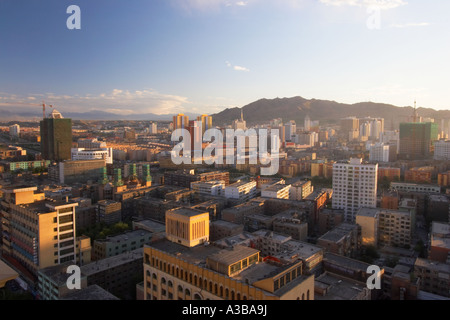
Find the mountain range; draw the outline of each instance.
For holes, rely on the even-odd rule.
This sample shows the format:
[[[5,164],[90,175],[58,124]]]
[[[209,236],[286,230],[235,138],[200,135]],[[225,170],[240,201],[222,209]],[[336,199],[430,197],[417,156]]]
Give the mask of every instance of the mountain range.
[[[341,118],[352,116],[361,117],[377,117],[384,118],[388,128],[391,123],[394,127],[400,122],[408,121],[414,112],[414,107],[410,106],[402,107],[382,103],[364,102],[353,104],[349,104],[339,103],[335,101],[311,99],[306,99],[299,96],[290,98],[260,99],[241,108],[228,108],[216,114],[212,115],[214,124],[219,125],[224,123],[231,124],[233,120],[240,119],[242,109],[244,120],[251,125],[263,122],[267,122],[273,119],[282,118],[283,122],[293,120],[302,125],[306,116],[309,116],[312,121],[318,120],[322,123],[337,124]],[[436,122],[442,119],[450,119],[450,110],[443,110],[439,111],[429,108],[417,108],[418,116],[434,118]]]
[[[220,112],[212,115],[214,124],[219,126],[232,124],[233,120],[240,119],[242,113],[248,125],[263,123],[281,117],[284,123],[292,119],[302,126],[305,117],[309,116],[312,121],[318,120],[322,124],[337,124],[341,118],[350,116],[363,117],[379,117],[384,118],[386,127],[395,127],[401,122],[408,121],[414,111],[413,106],[400,107],[384,103],[364,102],[353,104],[347,104],[329,100],[307,99],[298,96],[289,98],[261,99],[239,108],[227,108]],[[123,115],[97,110],[86,112],[62,112],[64,117],[76,120],[138,120],[171,121],[173,114],[159,115],[150,113],[127,115]],[[40,120],[43,114],[38,110],[29,110],[9,108],[0,110],[2,121],[11,121]],[[432,118],[436,121],[443,119],[450,119],[450,110],[442,110],[438,111],[430,108],[417,108],[419,116]],[[191,119],[196,119],[197,114],[185,113]]]

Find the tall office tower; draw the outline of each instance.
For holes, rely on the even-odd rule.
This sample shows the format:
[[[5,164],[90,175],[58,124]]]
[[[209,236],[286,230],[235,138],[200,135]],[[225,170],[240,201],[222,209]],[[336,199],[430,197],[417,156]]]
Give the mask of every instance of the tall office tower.
[[[36,276],[39,269],[57,265],[69,261],[74,261],[75,265],[76,253],[75,208],[78,204],[64,201],[45,200],[45,194],[36,192],[38,187],[22,187],[16,188],[10,187],[2,189],[3,197],[1,204],[2,217],[1,222],[3,226],[2,241],[3,256],[11,257],[20,262],[32,275]]]
[[[347,222],[354,222],[356,213],[361,207],[376,208],[377,184],[377,178],[378,164],[363,164],[361,158],[353,158],[347,163],[335,163],[333,166],[333,194],[332,205],[333,209],[340,209],[344,210],[345,218]]]
[[[359,119],[355,117],[349,117],[341,119],[341,131],[347,135],[348,135],[349,132],[351,132],[359,130]]]
[[[233,121],[233,129],[236,130],[240,130],[238,129],[245,130],[247,129],[246,122],[244,119],[243,113],[243,109],[241,109],[241,118]]]
[[[399,159],[418,160],[430,158],[433,146],[433,141],[438,140],[438,125],[434,123],[429,122],[427,123],[400,123],[400,132],[399,155]]]
[[[149,133],[152,134],[157,134],[158,132],[157,127],[157,123],[153,122],[151,124],[150,122],[149,129]]]
[[[311,128],[311,120],[309,116],[307,115],[304,120],[304,129],[305,131],[309,131]]]
[[[284,127],[285,127],[285,140],[288,141],[292,141],[292,136],[296,134],[296,124],[294,120],[290,120]]]
[[[205,132],[205,131],[212,128],[212,116],[207,115],[205,114],[202,115],[197,117],[197,121],[199,121],[201,122],[202,132],[202,136]]]
[[[173,130],[180,129],[188,129],[189,125],[189,117],[183,114],[178,114],[177,116],[173,116]]]
[[[20,126],[18,124],[14,124],[9,127],[9,135],[12,137],[19,137],[20,133]]]
[[[191,144],[190,148],[193,153],[192,157],[201,156],[203,137],[203,135],[202,130],[203,126],[201,121],[189,121],[189,127],[187,128],[190,134],[191,138]],[[200,154],[196,154],[195,151],[200,151]]]
[[[49,117],[43,119],[40,123],[41,149],[42,157],[46,160],[53,160],[58,162],[71,159],[72,137],[72,123],[71,119],[64,118],[57,110],[53,110]]]

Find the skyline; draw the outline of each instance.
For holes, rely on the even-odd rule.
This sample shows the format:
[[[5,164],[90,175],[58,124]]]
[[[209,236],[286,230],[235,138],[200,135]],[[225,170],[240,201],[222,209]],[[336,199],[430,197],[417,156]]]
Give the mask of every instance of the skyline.
[[[285,0],[277,1],[259,0],[237,1],[212,0],[128,1],[59,1],[53,0],[36,2],[4,0],[0,4],[0,47],[7,50],[0,50],[0,110],[12,106],[26,108],[44,101],[62,112],[85,112],[97,110],[121,114],[144,113],[166,114],[187,113],[216,113],[230,107],[242,107],[256,100],[300,96],[309,99],[315,98],[349,104],[368,101],[411,107],[416,99],[419,107],[446,110],[450,108],[445,96],[446,85],[450,77],[450,64],[446,58],[450,53],[450,45],[443,35],[449,26],[445,16],[450,4],[441,0],[433,1],[432,5],[412,0]],[[78,5],[81,10],[81,30],[68,30],[66,20],[71,16],[65,12],[69,5]]]

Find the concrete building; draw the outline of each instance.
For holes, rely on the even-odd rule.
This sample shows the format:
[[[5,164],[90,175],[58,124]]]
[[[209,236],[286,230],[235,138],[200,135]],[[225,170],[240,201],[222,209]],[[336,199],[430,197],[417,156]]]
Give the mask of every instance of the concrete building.
[[[264,197],[270,198],[285,199],[289,199],[290,197],[290,193],[291,185],[281,184],[277,183],[277,184],[272,185],[265,188],[261,191],[261,196]]]
[[[77,142],[78,148],[93,149],[97,149],[106,148],[107,146],[106,142],[102,141],[100,141],[96,138],[83,138],[78,140]]]
[[[420,289],[424,291],[443,296],[444,297],[450,297],[450,264],[446,263],[432,261],[427,259],[417,258],[414,267],[414,275],[420,279]]]
[[[182,171],[177,171],[173,172],[164,172],[164,184],[167,185],[178,186],[188,188],[190,188],[192,182],[203,181],[212,181],[210,180],[219,181],[225,181],[225,186],[229,186],[229,172],[223,171],[217,171],[201,173],[195,174],[194,172]]]
[[[9,126],[9,135],[13,138],[18,138],[20,135],[20,126],[18,124],[14,124],[14,125]]]
[[[349,301],[356,300],[371,300],[371,296],[370,291],[364,283],[353,281],[351,279],[334,274],[333,273],[325,272],[315,279],[314,287],[315,293],[315,300],[321,301],[324,300],[345,300]]]
[[[3,256],[9,256],[20,262],[32,275],[36,276],[39,269],[59,264],[68,261],[75,261],[76,253],[75,212],[76,203],[68,203],[64,201],[56,201],[44,200],[44,193],[37,193],[37,187],[3,188],[2,212],[2,230]]]
[[[319,211],[318,220],[318,235],[322,235],[344,222],[344,212],[343,210],[324,208],[323,209]]]
[[[415,216],[409,211],[390,210],[386,209],[380,209],[378,213],[378,245],[383,246],[405,247],[411,244],[412,235],[415,222]]]
[[[361,227],[357,224],[342,223],[335,228],[322,235],[317,241],[317,245],[323,247],[325,251],[349,257],[356,257],[360,251],[361,247]]]
[[[434,169],[433,167],[420,167],[416,168],[412,168],[408,170],[405,171],[405,179],[404,177],[405,182],[419,183],[423,183],[428,184],[432,182],[432,177]]]
[[[240,245],[224,248],[213,245],[199,245],[186,247],[181,243],[173,242],[168,240],[154,243],[144,248],[144,300],[267,300],[294,300],[307,295],[313,300],[314,276],[303,275],[303,260],[290,258],[288,262],[269,260],[263,261],[260,257],[260,251],[251,247]],[[169,228],[165,231],[169,237],[174,236],[170,232],[175,231],[178,238],[178,231]]]
[[[301,200],[305,198],[311,194],[315,188],[311,185],[311,181],[305,181],[307,180],[303,181],[299,181],[292,184],[291,183],[291,187],[289,190],[289,199],[292,200]]]
[[[244,229],[244,227],[242,224],[238,224],[222,220],[218,220],[214,221],[211,221],[210,226],[210,239],[212,242],[215,241],[243,233]]]
[[[43,119],[40,123],[41,151],[43,159],[48,160],[53,160],[58,162],[71,159],[72,137],[72,123],[71,119],[63,118],[61,114],[54,109],[49,117]]]
[[[222,196],[224,192],[225,186],[225,181],[219,180],[211,180],[209,181],[202,181],[192,182],[191,185],[191,189],[195,192],[200,194],[216,196]]]
[[[130,231],[119,235],[108,237],[105,239],[98,239],[94,240],[92,259],[94,261],[103,259],[114,256],[141,248],[146,244],[149,244],[152,240],[152,233],[145,230],[141,230],[136,230]]]
[[[438,125],[434,123],[429,122],[425,123],[400,123],[400,131],[399,158],[409,160],[418,160],[430,158],[432,150],[433,142],[438,139]]]
[[[444,263],[450,264],[450,223],[432,221],[432,223],[429,242],[428,247],[428,259],[432,261],[436,261]]]
[[[370,147],[369,156],[369,160],[375,162],[389,162],[390,160],[390,146],[387,144],[381,143],[377,143]]]
[[[203,211],[187,208],[178,208],[166,211],[166,236],[169,241],[182,244],[183,246],[192,247],[204,243],[209,242],[209,212],[201,212]]]
[[[236,199],[242,202],[246,202],[252,198],[256,197],[256,193],[257,191],[256,186],[256,182],[254,181],[247,182],[243,181],[240,181],[229,185],[225,188],[225,192],[224,194],[226,198]]]
[[[361,227],[361,240],[362,245],[367,246],[378,246],[378,214],[379,210],[376,208],[361,208],[358,212],[356,216],[355,222]]]
[[[434,155],[433,159],[436,160],[450,160],[450,140],[440,140],[434,143]]]
[[[73,270],[69,269],[75,264],[73,262],[67,262],[57,265],[44,268],[38,271],[38,290],[41,300],[60,300],[62,299],[74,291],[73,289],[68,287],[69,277],[73,274]],[[86,274],[80,273],[80,289],[76,289],[79,290],[83,289],[87,287],[87,279]]]
[[[347,222],[354,222],[357,211],[362,207],[376,207],[377,185],[377,176],[378,164],[363,164],[361,159],[351,159],[349,163],[335,163],[333,166],[333,194],[332,205],[333,209],[343,209],[345,213],[345,218]]]
[[[106,164],[113,164],[113,149],[111,148],[90,149],[84,148],[72,148],[71,151],[71,160],[90,160],[101,159],[105,160]]]
[[[105,160],[101,159],[96,160],[71,160],[63,161],[58,163],[58,173],[59,183],[62,184],[85,183],[90,180],[94,182],[104,177],[101,170],[106,166]]]
[[[81,267],[81,273],[86,276],[88,286],[97,285],[117,297],[124,300],[136,300],[136,285],[143,280],[143,247],[131,250],[127,250],[120,254],[95,261]]]
[[[440,187],[436,185],[418,184],[412,183],[392,182],[390,187],[394,190],[405,192],[410,192],[429,193],[440,193]]]
[[[110,200],[101,200],[97,202],[96,209],[96,221],[99,222],[106,223],[107,225],[111,225],[122,221],[122,208],[121,203],[116,201]]]

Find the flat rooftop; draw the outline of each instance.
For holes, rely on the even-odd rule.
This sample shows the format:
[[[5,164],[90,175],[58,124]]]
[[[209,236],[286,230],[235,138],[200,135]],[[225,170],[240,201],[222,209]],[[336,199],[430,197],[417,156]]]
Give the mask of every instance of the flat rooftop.
[[[349,279],[340,277],[326,272],[315,279],[315,283],[314,286],[321,291],[325,291],[327,294],[323,295],[315,293],[314,298],[316,300],[353,300],[366,289],[365,285]]]
[[[143,248],[139,248],[132,251],[126,252],[118,255],[95,261],[85,265],[81,266],[81,273],[87,276],[89,276],[127,263],[138,260],[143,260]]]
[[[320,237],[319,240],[323,240],[327,241],[336,242],[344,238],[353,230],[358,227],[356,225],[347,223],[341,223],[341,224],[337,226]]]
[[[376,216],[376,215],[380,210],[380,208],[360,208],[357,213],[357,215],[362,216],[368,217],[372,217],[372,218]]]
[[[151,247],[155,249],[166,253],[170,255],[175,256],[179,259],[183,260],[194,265],[206,267],[206,258],[217,253],[223,249],[219,247],[214,245],[200,245],[190,248],[177,243],[172,242],[167,239],[163,239],[163,240],[153,243],[150,245],[144,245],[144,247]]]
[[[203,214],[208,213],[208,212],[203,211],[195,209],[183,207],[182,207],[170,210],[170,214],[171,213],[188,217],[192,217]]]
[[[146,235],[151,235],[152,233],[146,230],[142,229],[138,229],[138,230],[129,231],[118,235],[113,236],[109,236],[105,239],[98,239],[94,241],[103,242],[120,242],[127,241],[131,239],[139,238]]]
[[[328,252],[324,254],[324,259],[322,260],[330,262],[334,264],[355,270],[363,270],[365,273],[370,264],[360,261],[346,257]]]
[[[237,245],[232,247],[221,250],[207,258],[218,263],[226,265],[230,265],[246,258],[252,255],[259,253],[261,251],[245,246],[241,245]]]
[[[72,293],[69,294],[60,300],[97,300],[95,301],[104,300],[120,300],[120,299],[96,284],[94,284],[80,290],[76,290]]]

